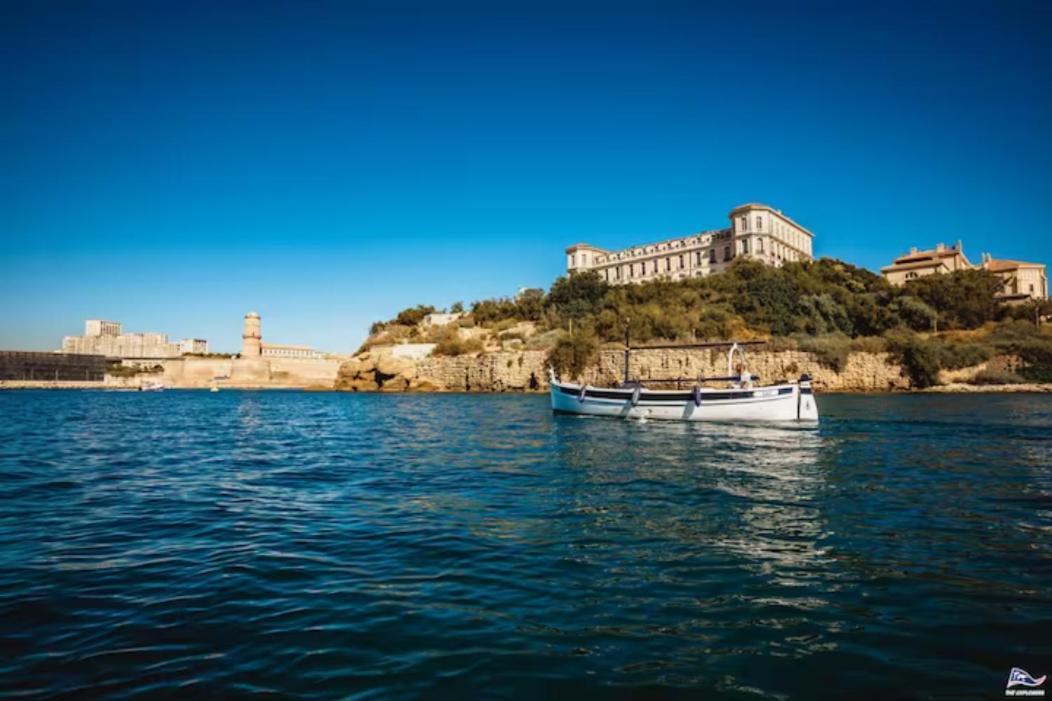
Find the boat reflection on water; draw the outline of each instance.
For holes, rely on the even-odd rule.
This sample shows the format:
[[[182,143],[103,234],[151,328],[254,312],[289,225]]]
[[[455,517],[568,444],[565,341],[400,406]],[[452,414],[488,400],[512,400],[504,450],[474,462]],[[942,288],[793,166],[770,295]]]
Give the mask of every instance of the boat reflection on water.
[[[836,608],[823,594],[838,589],[837,561],[825,543],[830,534],[820,502],[827,485],[830,446],[818,429],[777,425],[718,425],[654,422],[616,422],[575,417],[558,417],[555,432],[569,469],[577,471],[571,494],[576,512],[591,519],[576,529],[585,536],[575,543],[576,557],[623,577],[636,577],[662,586],[689,601],[683,625],[700,628],[716,640],[762,623],[755,618],[757,607],[765,612],[760,631],[751,632],[754,649],[795,657],[835,648],[828,636],[839,628],[832,617],[814,613]],[[805,632],[789,637],[772,631],[791,627]],[[594,586],[616,590],[622,585],[600,579]],[[753,619],[738,612],[753,610]]]

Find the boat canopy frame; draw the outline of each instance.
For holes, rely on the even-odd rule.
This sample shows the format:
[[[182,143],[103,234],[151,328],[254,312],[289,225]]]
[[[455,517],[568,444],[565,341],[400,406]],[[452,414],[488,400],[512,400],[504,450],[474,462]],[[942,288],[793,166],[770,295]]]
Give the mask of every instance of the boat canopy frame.
[[[751,346],[758,346],[767,344],[766,340],[713,341],[684,344],[662,344],[638,346],[632,347],[626,319],[624,347],[624,377],[623,386],[642,385],[642,380],[632,380],[630,370],[631,353],[635,351],[648,350],[680,350],[714,348],[728,348],[728,370],[726,376],[700,376],[696,378],[674,378],[655,380],[650,382],[669,383],[696,382],[700,383],[722,381],[737,382],[741,381],[742,373],[734,371],[734,353],[739,353],[740,360],[744,365],[745,357],[745,348]],[[758,375],[752,378],[758,380]]]

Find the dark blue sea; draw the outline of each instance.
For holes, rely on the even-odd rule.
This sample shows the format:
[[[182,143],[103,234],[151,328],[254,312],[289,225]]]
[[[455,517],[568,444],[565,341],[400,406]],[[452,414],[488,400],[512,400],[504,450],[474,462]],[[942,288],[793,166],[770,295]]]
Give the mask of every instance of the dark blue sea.
[[[818,429],[649,423],[552,416],[545,395],[369,395],[286,392],[198,392],[0,391],[0,698],[517,698],[912,699],[1003,698],[1011,667],[1052,676],[1052,397],[1035,395],[818,396],[824,417]]]

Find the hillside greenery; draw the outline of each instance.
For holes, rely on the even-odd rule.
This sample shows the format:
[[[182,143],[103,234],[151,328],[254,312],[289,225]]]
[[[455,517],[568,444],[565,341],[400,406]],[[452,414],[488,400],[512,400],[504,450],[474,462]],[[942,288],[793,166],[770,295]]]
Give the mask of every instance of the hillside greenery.
[[[771,339],[774,349],[799,349],[814,353],[820,362],[841,370],[851,351],[889,352],[907,368],[915,386],[933,385],[939,370],[972,366],[1000,353],[1016,354],[1026,363],[1019,375],[1028,380],[1052,381],[1052,337],[1034,322],[1038,316],[1052,314],[1050,304],[1007,306],[995,299],[1002,282],[994,275],[981,269],[924,277],[897,288],[870,271],[833,259],[787,264],[779,268],[740,258],[721,274],[678,281],[656,281],[624,286],[608,286],[597,273],[581,273],[558,278],[548,291],[530,288],[513,297],[479,300],[466,309],[458,302],[456,311],[467,311],[458,326],[478,326],[500,333],[520,322],[531,322],[537,334],[534,339],[544,338],[554,367],[572,374],[591,363],[602,344],[622,343],[627,329],[633,344],[735,339]],[[375,323],[370,331],[374,337],[411,338],[421,335],[415,325],[435,307],[422,305],[401,311],[392,321]],[[446,354],[478,350],[478,344],[463,344],[448,336],[437,340]]]

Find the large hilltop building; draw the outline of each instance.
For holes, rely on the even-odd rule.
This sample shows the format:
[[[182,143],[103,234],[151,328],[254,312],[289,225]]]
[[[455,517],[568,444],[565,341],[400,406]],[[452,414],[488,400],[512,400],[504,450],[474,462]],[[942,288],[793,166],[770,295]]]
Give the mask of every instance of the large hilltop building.
[[[166,334],[149,332],[141,333],[124,333],[120,322],[95,319],[85,321],[85,333],[81,336],[65,336],[62,342],[62,352],[74,354],[101,355],[111,358],[161,359],[178,357],[185,354],[204,354],[208,352],[207,340],[190,338],[170,343]]]
[[[566,249],[568,273],[595,270],[610,284],[628,284],[664,278],[673,280],[705,276],[722,271],[736,258],[745,257],[778,267],[787,261],[813,260],[813,233],[778,210],[763,204],[750,203],[734,208],[729,213],[730,227],[711,230],[649,244],[642,244],[615,251],[606,250],[586,243],[578,243]]]
[[[881,269],[882,274],[892,285],[901,286],[908,282],[925,276],[971,269],[984,269],[997,275],[1002,280],[1003,288],[998,297],[1002,302],[1011,303],[1048,299],[1048,289],[1045,264],[993,258],[990,253],[983,253],[979,265],[972,264],[964,253],[962,241],[950,246],[940,243],[933,249],[921,250],[913,248],[907,253],[895,259],[891,264]]]

